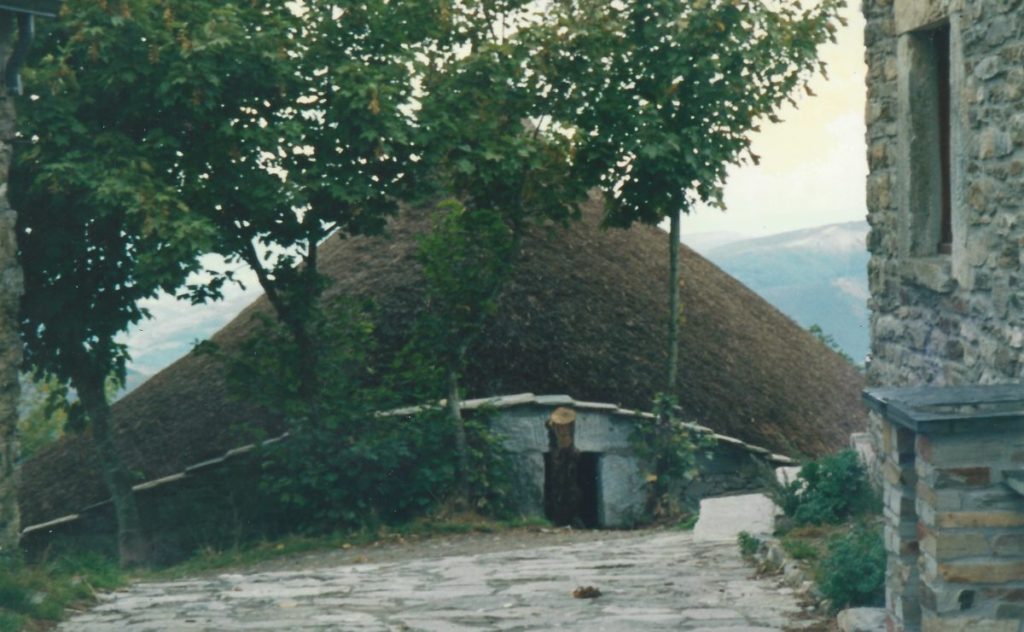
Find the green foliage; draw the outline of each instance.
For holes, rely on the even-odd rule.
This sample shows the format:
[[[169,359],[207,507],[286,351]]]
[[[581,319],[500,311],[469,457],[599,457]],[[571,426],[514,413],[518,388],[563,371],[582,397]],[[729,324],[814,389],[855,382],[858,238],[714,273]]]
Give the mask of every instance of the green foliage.
[[[17,431],[20,444],[22,458],[29,458],[41,448],[57,440],[63,435],[68,417],[67,413],[66,388],[55,378],[49,376],[33,380],[28,375],[22,386],[22,394],[20,406],[21,413],[17,423]]]
[[[687,489],[699,476],[697,461],[698,451],[712,447],[707,439],[701,438],[696,441],[677,416],[677,405],[672,397],[659,393],[655,400],[654,418],[635,425],[631,440],[634,449],[641,462],[645,464],[648,487],[648,510],[655,518],[676,515],[684,509],[682,505],[687,499]]]
[[[868,479],[866,470],[855,450],[845,450],[804,464],[798,477],[787,484],[773,486],[772,491],[773,498],[787,516],[799,525],[816,524],[837,524],[875,510],[877,499]]]
[[[690,531],[694,529],[696,525],[699,520],[699,514],[695,513],[681,520],[676,526],[677,529],[684,531]]]
[[[745,531],[741,531],[737,537],[737,542],[742,556],[747,558],[751,557],[757,553],[762,543],[760,539]]]
[[[95,601],[97,591],[114,589],[123,585],[126,579],[113,560],[96,554],[72,553],[61,557],[51,562],[32,566],[9,560],[0,561],[0,631],[20,631],[34,621],[56,621],[61,618],[66,607],[75,603]]]
[[[317,317],[313,328],[323,361],[318,376],[318,415],[309,415],[309,402],[301,395],[296,346],[284,329],[269,319],[263,323],[262,330],[237,357],[229,357],[232,385],[238,394],[285,418],[289,438],[265,448],[262,487],[271,502],[277,503],[290,526],[309,531],[394,524],[420,516],[444,503],[452,492],[456,463],[451,447],[454,429],[450,418],[440,406],[421,406],[393,414],[385,412],[407,404],[429,401],[426,393],[436,392],[437,370],[414,354],[405,354],[386,376],[377,375],[370,367],[377,351],[372,324],[362,307],[339,302],[329,306],[330,319]],[[466,421],[472,506],[483,513],[500,514],[504,505],[505,480],[500,446],[487,431],[485,416]]]
[[[825,333],[823,329],[817,324],[813,324],[808,328],[808,332],[815,336],[827,347],[848,362],[858,368],[862,368],[855,362],[851,356],[844,351],[832,335]]]
[[[847,607],[860,606],[881,606],[884,602],[886,555],[881,529],[876,526],[857,525],[844,535],[836,538],[829,544],[828,553],[819,566],[816,579],[824,597],[830,601],[832,609],[837,611]]]
[[[465,352],[480,333],[487,320],[497,309],[497,296],[510,271],[515,242],[512,233],[500,214],[489,209],[469,210],[456,200],[445,202],[431,232],[419,238],[419,257],[425,279],[426,307],[417,324],[419,329],[415,343],[426,346],[430,355],[460,373],[463,369]]]
[[[816,560],[819,556],[818,549],[811,543],[803,539],[792,537],[786,537],[781,540],[782,548],[793,558],[797,560]]]
[[[730,165],[757,158],[750,150],[750,133],[757,130],[763,119],[775,120],[778,109],[820,69],[816,49],[834,38],[842,0],[826,0],[809,9],[796,2],[767,3],[760,0],[708,0],[690,3],[673,0],[630,0],[622,3],[599,0],[560,0],[552,3],[563,45],[540,53],[546,57],[537,64],[545,68],[581,143],[577,156],[581,168],[596,176],[609,201],[608,223],[625,227],[636,221],[656,225],[667,215],[689,211],[697,201],[722,207],[722,188]]]
[[[684,3],[677,0],[552,0],[553,27],[561,44],[535,53],[559,107],[559,120],[577,140],[574,164],[583,179],[600,188],[606,200],[606,224],[625,228],[637,222],[655,225],[670,218],[669,302],[671,314],[666,342],[668,363],[667,390],[678,387],[679,278],[678,247],[681,213],[688,213],[700,203],[724,209],[723,189],[730,166],[759,159],[750,149],[750,137],[764,120],[777,121],[776,111],[821,68],[816,56],[819,45],[833,40],[843,0],[823,0],[806,10],[800,2],[765,2],[761,0],[705,0]]]

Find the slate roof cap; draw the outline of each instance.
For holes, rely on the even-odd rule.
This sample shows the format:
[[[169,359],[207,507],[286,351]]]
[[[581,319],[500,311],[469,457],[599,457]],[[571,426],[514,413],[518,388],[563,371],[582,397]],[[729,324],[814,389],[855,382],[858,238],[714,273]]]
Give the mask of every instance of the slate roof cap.
[[[916,432],[943,433],[970,431],[995,430],[1000,426],[1012,422],[1024,422],[1024,385],[1018,384],[982,385],[947,387],[922,387],[866,389],[863,393],[863,399],[869,408],[894,423]]]

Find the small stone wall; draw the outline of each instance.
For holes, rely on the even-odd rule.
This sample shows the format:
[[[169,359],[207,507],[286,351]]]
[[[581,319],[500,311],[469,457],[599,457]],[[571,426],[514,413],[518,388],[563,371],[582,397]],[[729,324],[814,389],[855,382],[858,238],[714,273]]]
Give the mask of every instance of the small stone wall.
[[[880,389],[868,392],[865,397],[880,419],[883,448],[882,461],[886,547],[888,554],[886,597],[890,631],[956,632],[970,630],[1001,632],[1024,632],[1024,386],[932,389]]]
[[[634,453],[631,440],[635,425],[653,420],[653,414],[624,409],[608,404],[577,401],[566,395],[544,396],[525,395],[466,401],[465,408],[472,410],[485,405],[496,410],[491,426],[510,454],[516,479],[516,503],[524,516],[544,517],[545,455],[551,450],[547,422],[556,407],[575,411],[575,447],[579,452],[597,455],[597,524],[605,528],[622,528],[634,526],[645,521],[644,509],[647,488],[642,466]],[[763,463],[772,467],[795,464],[789,458],[726,436],[716,434],[709,428],[694,424],[681,424],[681,428],[697,436],[709,437],[713,446],[699,455],[700,480],[694,485],[693,496],[698,497],[750,491],[763,487]]]
[[[523,517],[545,518],[546,457],[552,451],[547,423],[556,409],[567,409],[575,413],[574,449],[594,459],[596,527],[627,528],[643,523],[647,486],[641,465],[629,442],[636,424],[654,420],[653,415],[608,404],[577,401],[565,395],[537,396],[529,393],[511,396],[463,401],[463,414],[472,415],[486,409],[490,412],[490,427],[508,452],[513,478],[513,503]],[[213,543],[212,538],[222,537],[217,528],[242,531],[256,527],[250,524],[261,509],[252,506],[259,469],[251,457],[258,450],[255,444],[235,448],[222,456],[193,465],[182,472],[134,486],[144,523],[160,561],[171,561],[191,553],[197,545]],[[763,486],[764,468],[795,464],[792,459],[723,435],[697,424],[681,424],[681,429],[710,438],[711,447],[698,457],[702,475],[692,491],[696,497],[755,491]],[[27,526],[22,533],[22,547],[30,552],[44,550],[55,537],[100,537],[115,530],[109,500],[43,524]],[[190,516],[189,503],[212,503],[217,511],[200,519]],[[386,412],[387,416],[411,414],[415,407]],[[265,441],[264,445],[287,439],[287,434]]]

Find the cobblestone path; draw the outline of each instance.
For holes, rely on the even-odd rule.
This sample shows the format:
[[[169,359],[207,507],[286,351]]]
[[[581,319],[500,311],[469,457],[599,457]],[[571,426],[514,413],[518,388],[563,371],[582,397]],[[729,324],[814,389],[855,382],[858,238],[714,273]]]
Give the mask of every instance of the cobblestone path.
[[[740,559],[735,543],[696,541],[690,532],[655,531],[598,535],[588,540],[551,545],[542,541],[535,546],[461,554],[428,555],[382,562],[335,564],[323,559],[306,570],[260,570],[164,583],[141,583],[107,597],[98,607],[62,624],[61,631],[269,630],[410,631],[554,630],[619,631],[701,630],[758,632],[810,626],[792,592],[771,579],[752,580],[752,569]],[[602,592],[596,599],[576,599],[571,595],[577,586],[594,586]]]

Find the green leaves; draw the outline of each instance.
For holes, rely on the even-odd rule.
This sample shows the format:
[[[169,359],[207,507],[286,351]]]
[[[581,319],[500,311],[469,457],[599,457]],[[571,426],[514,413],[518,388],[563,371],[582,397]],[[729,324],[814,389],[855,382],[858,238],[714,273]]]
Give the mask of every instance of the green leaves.
[[[621,4],[594,0],[565,0],[552,3],[560,17],[556,27],[565,41],[564,48],[545,51],[549,80],[563,103],[561,117],[579,132],[580,145],[576,160],[610,200],[608,223],[628,227],[633,221],[655,224],[668,214],[689,211],[697,201],[719,206],[728,166],[749,159],[749,135],[762,117],[770,117],[818,69],[817,46],[833,38],[841,0],[826,0],[813,9],[802,10],[796,2],[766,3],[756,0],[712,0],[684,3],[667,0],[632,0]]]

